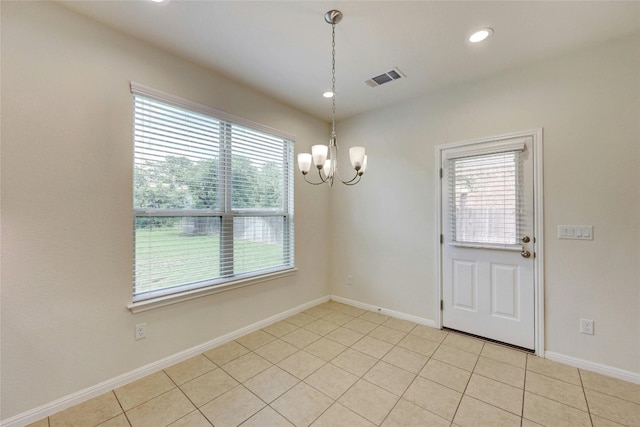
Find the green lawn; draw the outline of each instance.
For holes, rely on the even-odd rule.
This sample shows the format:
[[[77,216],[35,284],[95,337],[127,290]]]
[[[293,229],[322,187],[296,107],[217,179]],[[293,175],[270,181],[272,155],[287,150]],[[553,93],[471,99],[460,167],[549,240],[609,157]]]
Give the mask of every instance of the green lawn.
[[[210,235],[185,235],[179,221],[173,227],[137,228],[135,238],[135,285],[138,293],[208,280],[220,278],[220,239],[217,233]],[[233,246],[233,273],[237,275],[284,264],[283,250],[281,245],[261,243],[245,240],[235,240]]]

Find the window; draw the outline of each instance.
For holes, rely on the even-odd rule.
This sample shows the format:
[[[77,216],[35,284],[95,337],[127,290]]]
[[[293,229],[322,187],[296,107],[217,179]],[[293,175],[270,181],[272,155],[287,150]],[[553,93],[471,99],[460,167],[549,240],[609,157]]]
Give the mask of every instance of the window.
[[[453,155],[449,157],[449,183],[450,217],[453,242],[461,244],[482,244],[506,246],[517,245],[523,220],[522,209],[522,191],[521,164],[523,148],[522,144],[515,144],[518,148],[511,147],[506,151],[467,155]]]
[[[272,129],[192,103],[165,95],[132,83],[134,106],[134,187],[133,191],[134,243],[133,302],[205,288],[219,288],[246,279],[290,269],[294,267],[293,221],[293,138]]]

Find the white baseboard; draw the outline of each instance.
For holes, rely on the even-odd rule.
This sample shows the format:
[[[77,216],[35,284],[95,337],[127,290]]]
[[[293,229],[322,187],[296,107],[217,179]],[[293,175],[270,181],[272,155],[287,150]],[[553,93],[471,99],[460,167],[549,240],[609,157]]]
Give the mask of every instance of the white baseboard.
[[[550,351],[545,351],[545,358],[554,361],[582,369],[594,372],[611,377],[623,380],[637,384],[640,384],[640,373],[625,370],[597,363],[569,356],[564,355]]]
[[[146,365],[111,379],[84,389],[28,411],[4,420],[0,420],[0,427],[21,427],[39,420],[95,397],[137,380],[195,356],[246,334],[263,328],[271,324],[329,300],[330,296],[325,296],[293,308],[214,339],[204,343],[160,360]]]
[[[347,304],[370,311],[376,312],[400,319],[405,320],[431,327],[438,328],[437,323],[433,320],[407,314],[393,310],[376,306],[345,298],[333,295],[331,295],[331,300]]]

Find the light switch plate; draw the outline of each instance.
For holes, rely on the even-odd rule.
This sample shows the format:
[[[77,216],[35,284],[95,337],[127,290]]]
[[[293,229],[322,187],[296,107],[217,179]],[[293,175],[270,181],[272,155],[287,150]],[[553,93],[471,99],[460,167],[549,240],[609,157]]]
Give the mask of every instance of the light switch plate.
[[[587,240],[593,240],[593,225],[559,225],[557,235],[559,239]]]

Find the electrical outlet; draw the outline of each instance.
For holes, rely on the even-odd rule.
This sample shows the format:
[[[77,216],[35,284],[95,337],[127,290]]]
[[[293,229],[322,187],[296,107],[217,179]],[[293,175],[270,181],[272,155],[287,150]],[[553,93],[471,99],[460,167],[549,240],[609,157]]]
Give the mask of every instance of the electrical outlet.
[[[589,319],[580,319],[580,332],[584,334],[594,335],[594,321]]]
[[[347,275],[346,278],[346,283],[348,286],[352,286],[353,282],[352,277],[351,275]]]
[[[137,340],[141,339],[146,338],[146,323],[140,323],[135,326],[135,339]]]

